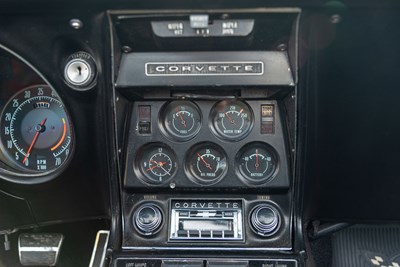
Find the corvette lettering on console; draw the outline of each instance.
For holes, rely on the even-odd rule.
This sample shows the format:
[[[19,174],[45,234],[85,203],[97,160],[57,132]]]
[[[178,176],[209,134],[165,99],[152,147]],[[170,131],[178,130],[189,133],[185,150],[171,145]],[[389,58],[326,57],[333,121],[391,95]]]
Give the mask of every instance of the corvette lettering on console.
[[[179,62],[169,63],[171,62],[155,63],[151,62],[145,64],[145,72],[147,76],[186,76],[205,75],[203,76],[216,75],[262,75],[264,72],[264,66],[263,62],[259,61],[253,62]]]

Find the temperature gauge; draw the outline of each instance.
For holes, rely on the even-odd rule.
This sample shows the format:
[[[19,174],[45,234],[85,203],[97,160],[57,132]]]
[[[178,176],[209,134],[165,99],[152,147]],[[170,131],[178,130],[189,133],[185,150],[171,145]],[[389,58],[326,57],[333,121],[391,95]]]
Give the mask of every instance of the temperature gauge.
[[[145,182],[151,184],[163,184],[169,180],[175,175],[177,167],[177,162],[175,153],[168,147],[166,145],[158,143],[154,143],[145,146],[141,149],[137,155],[135,162],[136,172],[138,169],[140,173],[139,178]]]
[[[173,101],[166,106],[165,109],[162,109],[161,122],[165,131],[169,136],[178,141],[185,141],[189,140],[195,136],[199,131],[201,127],[201,117],[200,112],[197,106],[193,103],[189,101]]]
[[[277,170],[278,159],[275,150],[267,144],[259,142],[255,142],[247,145],[240,150],[237,156],[236,162],[237,168],[243,179],[247,184],[258,185],[266,183],[270,181],[274,176]]]
[[[249,106],[245,103],[241,101],[221,101],[215,106],[211,112],[211,117],[213,124],[213,128],[218,136],[224,139],[234,141],[243,139],[250,131],[253,125],[253,115],[251,110]]]
[[[203,143],[195,146],[191,148],[187,154],[186,169],[190,175],[189,176],[193,178],[193,181],[199,184],[206,185],[210,185],[214,184],[218,182],[222,179],[225,174],[227,170],[227,159],[224,152],[222,148],[215,144],[211,143]]]

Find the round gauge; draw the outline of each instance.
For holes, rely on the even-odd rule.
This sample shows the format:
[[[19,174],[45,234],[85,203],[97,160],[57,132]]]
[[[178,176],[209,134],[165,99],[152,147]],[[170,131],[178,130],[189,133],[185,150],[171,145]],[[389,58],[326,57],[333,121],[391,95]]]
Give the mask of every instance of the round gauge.
[[[139,151],[136,158],[136,168],[140,170],[141,175],[140,178],[143,177],[144,178],[144,182],[152,184],[162,184],[166,182],[172,178],[175,174],[177,169],[177,162],[175,154],[170,148],[163,144],[157,143],[146,145],[141,149]]]
[[[211,112],[211,119],[213,124],[213,128],[218,136],[224,139],[229,140],[239,140],[244,138],[250,132],[253,125],[253,114],[251,108],[245,103],[241,101],[221,101],[214,106]]]
[[[72,128],[67,113],[63,104],[56,93],[49,86],[43,85],[38,85],[26,88],[19,92],[10,99],[4,108],[1,117],[1,156],[4,162],[14,168],[23,172],[35,174],[44,174],[56,170],[66,162],[70,155],[72,144]]]
[[[198,108],[193,102],[185,101],[173,101],[168,104],[162,111],[162,115],[160,116],[162,124],[167,134],[174,139],[178,141],[186,141],[194,137],[199,131],[201,127],[201,116],[200,112]]]
[[[240,150],[237,156],[236,161],[236,165],[242,177],[246,183],[254,185],[258,185],[266,183],[270,181],[274,176],[277,171],[278,159],[277,155],[274,149],[270,146],[264,143],[259,142],[255,142],[247,145]]]
[[[201,143],[193,147],[188,151],[186,159],[186,164],[185,166],[190,175],[196,183],[204,185],[210,185],[214,184],[218,182],[222,179],[226,172],[228,167],[227,164],[227,159],[225,154],[222,148],[215,144],[211,143]]]

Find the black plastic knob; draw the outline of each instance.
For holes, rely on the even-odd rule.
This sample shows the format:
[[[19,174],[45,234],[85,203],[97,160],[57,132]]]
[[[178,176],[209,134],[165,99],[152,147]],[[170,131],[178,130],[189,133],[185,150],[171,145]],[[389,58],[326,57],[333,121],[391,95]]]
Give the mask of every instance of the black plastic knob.
[[[133,220],[136,227],[139,232],[144,235],[153,235],[157,233],[160,229],[163,221],[163,218],[162,213],[160,208],[154,204],[144,204],[139,207],[135,213]]]
[[[276,233],[279,229],[281,221],[279,211],[270,204],[259,204],[252,210],[250,220],[253,231],[257,234],[261,236],[266,237],[271,236]]]

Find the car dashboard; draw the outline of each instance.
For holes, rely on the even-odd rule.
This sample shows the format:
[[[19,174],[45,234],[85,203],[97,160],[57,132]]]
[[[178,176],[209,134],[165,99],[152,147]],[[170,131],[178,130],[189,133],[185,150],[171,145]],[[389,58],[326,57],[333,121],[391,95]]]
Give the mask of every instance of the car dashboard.
[[[400,7],[396,1],[326,1],[231,1],[102,1],[96,2],[0,1],[0,236],[4,236],[4,249],[0,247],[0,266],[164,266],[220,266],[260,267],[294,266],[340,266],[336,258],[342,258],[337,236],[355,225],[389,227],[399,223],[399,177],[397,165],[400,127],[396,121],[399,114],[397,76],[400,55],[397,50],[399,40]]]

